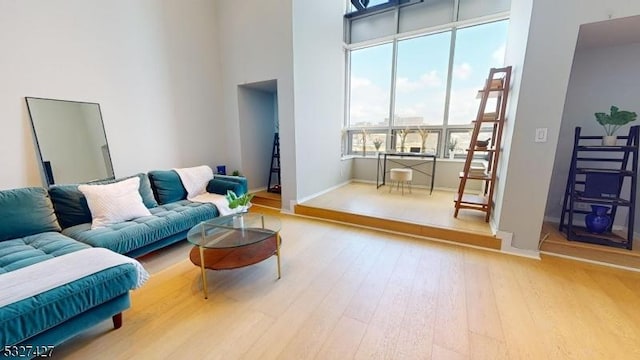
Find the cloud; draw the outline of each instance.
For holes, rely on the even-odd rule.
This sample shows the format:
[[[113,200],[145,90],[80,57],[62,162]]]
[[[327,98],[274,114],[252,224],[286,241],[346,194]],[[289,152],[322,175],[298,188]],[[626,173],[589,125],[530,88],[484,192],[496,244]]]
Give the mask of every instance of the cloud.
[[[398,77],[396,81],[396,92],[411,92],[429,87],[437,87],[441,86],[442,82],[441,78],[437,71],[433,70],[429,72],[422,74],[417,81],[412,81],[405,77]]]
[[[427,86],[432,87],[436,87],[441,85],[442,83],[440,75],[434,70],[424,74],[420,77],[420,81]]]
[[[465,62],[461,64],[454,66],[453,73],[454,78],[465,80],[469,78],[472,72],[472,68],[470,64]]]
[[[372,83],[369,79],[365,78],[359,78],[355,76],[351,78],[351,88],[354,89],[370,86],[372,85]]]
[[[390,95],[389,90],[377,85],[367,78],[360,78],[354,77],[351,79],[350,108],[350,124],[357,126],[364,123],[369,124],[378,124],[384,122],[389,116],[389,99]]]

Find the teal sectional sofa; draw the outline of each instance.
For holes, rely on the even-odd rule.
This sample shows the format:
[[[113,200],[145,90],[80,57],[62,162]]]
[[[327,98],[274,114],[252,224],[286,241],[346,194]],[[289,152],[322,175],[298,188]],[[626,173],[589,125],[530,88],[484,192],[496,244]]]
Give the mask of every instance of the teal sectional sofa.
[[[187,231],[200,222],[218,216],[218,211],[212,204],[194,203],[186,199],[186,192],[176,172],[172,170],[161,170],[137,175],[140,179],[139,193],[152,216],[146,216],[96,229],[91,229],[91,213],[83,194],[78,189],[78,185],[56,185],[47,190],[40,188],[29,188],[0,191],[0,275],[82,249],[99,247],[132,257],[137,257],[168,245],[185,239]],[[129,264],[124,264],[72,282],[26,299],[0,307],[0,345],[55,345],[112,316],[116,329],[121,323],[121,312],[130,306],[129,291],[134,288],[137,274],[135,267]],[[247,180],[242,177],[216,175],[208,184],[207,191],[223,194],[230,190],[243,195],[247,190]]]

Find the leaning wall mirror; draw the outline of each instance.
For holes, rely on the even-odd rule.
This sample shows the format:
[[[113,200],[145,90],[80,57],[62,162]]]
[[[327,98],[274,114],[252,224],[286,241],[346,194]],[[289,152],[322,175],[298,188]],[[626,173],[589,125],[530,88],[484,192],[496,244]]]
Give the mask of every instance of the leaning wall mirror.
[[[114,174],[99,104],[83,102],[27,97],[26,101],[32,124],[36,146],[43,172],[45,185],[77,183],[114,178]]]

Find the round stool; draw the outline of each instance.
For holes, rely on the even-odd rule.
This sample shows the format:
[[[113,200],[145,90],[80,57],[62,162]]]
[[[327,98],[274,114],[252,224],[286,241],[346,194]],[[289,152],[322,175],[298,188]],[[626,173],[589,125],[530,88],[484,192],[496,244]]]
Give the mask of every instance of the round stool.
[[[393,181],[395,181],[397,185],[397,189],[402,185],[402,195],[404,195],[404,184],[407,183],[409,188],[409,192],[411,193],[411,183],[412,179],[413,171],[412,169],[404,168],[394,168],[390,170],[390,177],[391,185],[389,189],[390,193],[393,186]]]

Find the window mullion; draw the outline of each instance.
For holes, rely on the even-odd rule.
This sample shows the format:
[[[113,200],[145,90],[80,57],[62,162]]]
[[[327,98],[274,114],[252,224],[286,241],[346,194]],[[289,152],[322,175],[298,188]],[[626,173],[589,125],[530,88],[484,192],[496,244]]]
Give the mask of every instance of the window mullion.
[[[454,62],[455,50],[455,45],[457,29],[453,28],[451,32],[450,47],[448,68],[447,81],[445,93],[444,113],[443,124],[443,134],[445,134],[444,139],[439,146],[441,150],[441,154],[445,154],[448,141],[448,139],[446,135],[448,132],[449,109],[451,96],[451,92]]]
[[[388,136],[389,140],[393,139],[392,138],[392,130],[394,123],[395,101],[396,90],[395,83],[396,85],[397,69],[397,65],[398,43],[395,39],[393,43],[392,60],[391,85],[390,90],[390,102],[388,131]],[[393,141],[388,141],[387,143],[391,143]]]

